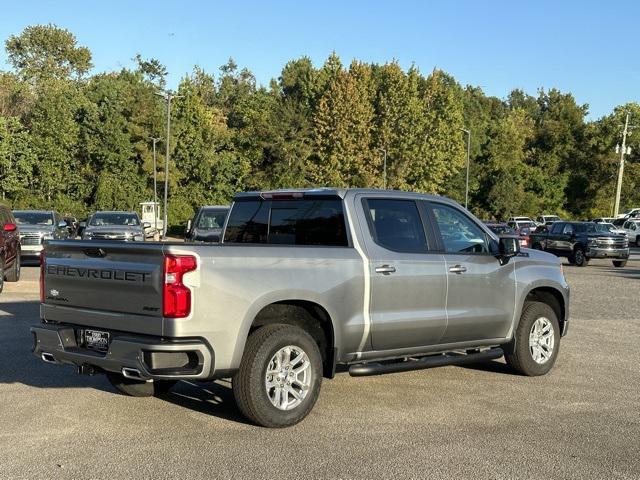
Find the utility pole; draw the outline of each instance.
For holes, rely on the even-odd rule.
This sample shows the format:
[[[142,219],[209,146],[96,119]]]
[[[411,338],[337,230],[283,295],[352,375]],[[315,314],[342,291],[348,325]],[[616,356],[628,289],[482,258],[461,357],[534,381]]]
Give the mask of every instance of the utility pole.
[[[470,156],[470,144],[471,134],[470,130],[464,128],[460,128],[467,136],[467,144],[466,167],[466,171],[465,194],[465,209],[468,209],[469,181]]]
[[[387,185],[387,150],[383,148],[378,149],[384,154],[383,161],[383,189],[385,189],[386,191]]]
[[[157,210],[158,206],[157,191],[157,171],[156,148],[156,143],[161,139],[153,137],[151,139],[153,142],[153,172],[154,194],[154,223],[155,223],[154,227],[157,235],[158,229],[157,221],[158,217],[158,213]]]
[[[171,100],[181,97],[168,90],[161,93],[155,93],[165,99],[167,106],[167,125],[166,140],[165,167],[164,172],[165,176],[164,183],[164,195],[163,218],[163,230],[162,239],[166,241],[166,236],[168,225],[168,214],[167,210],[168,204],[168,185],[169,171],[170,143],[171,105]]]
[[[626,146],[626,138],[629,133],[629,113],[627,112],[624,126],[622,142],[622,146],[616,145],[616,153],[620,152],[620,161],[617,184],[615,201],[614,214],[614,218],[618,216],[619,212],[620,200],[624,169],[624,156],[631,153],[631,148]]]

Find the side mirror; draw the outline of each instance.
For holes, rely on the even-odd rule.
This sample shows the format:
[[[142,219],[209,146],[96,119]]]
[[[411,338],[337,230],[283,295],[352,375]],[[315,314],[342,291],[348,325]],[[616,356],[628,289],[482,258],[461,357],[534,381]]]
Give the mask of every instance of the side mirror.
[[[80,223],[79,221],[79,227],[82,228],[86,228],[86,223],[85,221],[81,221]]]
[[[142,225],[144,230],[145,229],[151,228],[151,223],[149,222],[144,222]]]
[[[187,222],[186,231],[187,234],[191,232],[192,226],[192,221],[190,218]]]
[[[509,258],[516,256],[520,253],[520,239],[516,236],[501,236],[499,239],[499,257],[507,262]]]
[[[8,232],[13,232],[17,230],[17,225],[13,223],[8,223],[4,225],[3,230],[3,231]]]
[[[68,225],[66,221],[63,220],[58,222],[57,227],[61,229],[63,228],[67,228],[68,226]]]

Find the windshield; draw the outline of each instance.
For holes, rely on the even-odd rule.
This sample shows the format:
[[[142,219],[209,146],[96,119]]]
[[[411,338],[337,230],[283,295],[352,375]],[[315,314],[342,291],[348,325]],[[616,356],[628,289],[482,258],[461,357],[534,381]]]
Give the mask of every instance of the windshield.
[[[515,234],[515,231],[509,227],[505,225],[492,225],[488,227],[495,233],[498,234]]]
[[[577,232],[596,233],[611,233],[615,227],[613,225],[605,223],[587,223],[583,224],[577,224]]]
[[[91,226],[137,226],[140,224],[137,215],[133,213],[97,213],[93,215],[89,224]]]
[[[222,228],[226,217],[226,211],[216,211],[212,210],[210,211],[204,210],[200,216],[196,227],[200,229],[217,229]]]
[[[17,224],[22,225],[36,225],[53,226],[53,214],[46,212],[13,212]]]

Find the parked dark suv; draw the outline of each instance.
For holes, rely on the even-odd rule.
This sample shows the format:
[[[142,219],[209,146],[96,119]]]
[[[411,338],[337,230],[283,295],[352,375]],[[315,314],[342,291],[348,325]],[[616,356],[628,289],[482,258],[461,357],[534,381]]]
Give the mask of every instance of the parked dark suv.
[[[0,204],[0,293],[3,288],[4,281],[17,282],[20,277],[20,243],[19,232],[14,218],[10,209],[4,205]]]

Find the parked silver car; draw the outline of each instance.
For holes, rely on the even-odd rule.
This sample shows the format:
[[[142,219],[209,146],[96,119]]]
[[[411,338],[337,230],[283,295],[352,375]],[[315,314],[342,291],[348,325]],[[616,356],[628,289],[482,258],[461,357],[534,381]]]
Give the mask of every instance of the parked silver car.
[[[23,259],[34,259],[38,258],[46,240],[56,240],[68,238],[69,234],[67,224],[57,212],[46,210],[14,210],[13,214],[19,229],[21,245],[21,255]]]
[[[145,228],[150,228],[150,224],[141,222],[139,217],[136,212],[114,211],[101,211],[94,214],[89,218],[84,229],[82,235],[82,240],[101,240],[124,241],[133,241],[140,242],[145,241]]]

